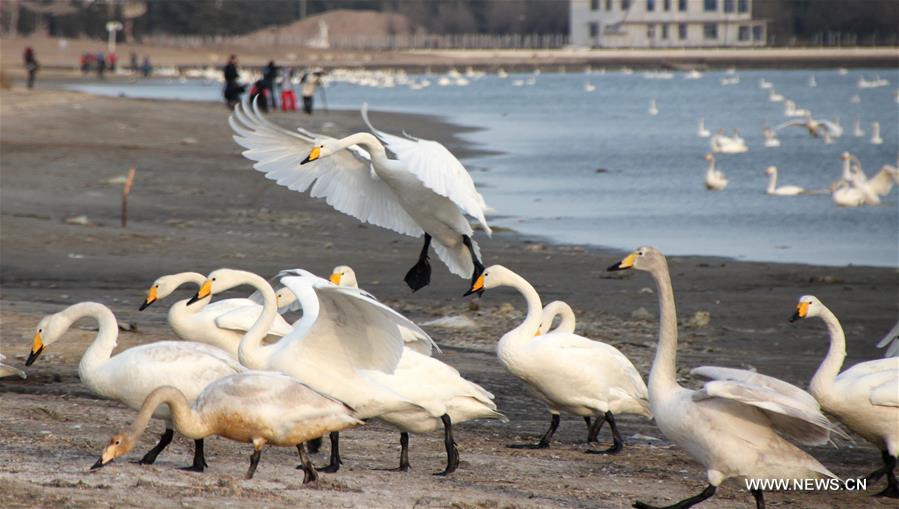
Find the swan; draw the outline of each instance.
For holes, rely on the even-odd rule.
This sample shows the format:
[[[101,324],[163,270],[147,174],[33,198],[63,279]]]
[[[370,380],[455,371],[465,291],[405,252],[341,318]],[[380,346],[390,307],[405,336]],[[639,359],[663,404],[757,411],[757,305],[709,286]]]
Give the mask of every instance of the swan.
[[[801,187],[792,185],[776,187],[778,171],[775,166],[769,166],[764,173],[769,176],[769,182],[766,190],[767,194],[783,196],[793,196],[804,193],[805,189]]]
[[[899,499],[899,484],[894,473],[899,447],[899,389],[899,358],[893,357],[859,363],[840,373],[846,354],[845,335],[838,319],[820,300],[813,296],[807,295],[800,298],[791,321],[818,316],[826,324],[830,338],[830,349],[810,382],[809,390],[825,410],[863,438],[881,450],[884,467],[871,473],[867,479],[873,482],[886,474],[888,487],[877,495]]]
[[[850,99],[850,102],[853,104],[859,104],[861,101],[860,96],[856,94],[857,95],[853,95]]]
[[[541,319],[541,324],[539,330],[539,334],[547,334],[552,326],[554,319],[558,316],[560,319],[559,324],[551,332],[563,332],[573,334],[576,326],[576,318],[573,311],[569,305],[563,301],[556,300],[546,304],[543,309]]]
[[[85,352],[79,364],[79,378],[88,388],[100,397],[116,400],[135,410],[140,408],[149,393],[160,386],[173,385],[190,401],[194,401],[207,385],[226,376],[244,371],[243,367],[222,350],[200,343],[177,341],[162,341],[137,346],[111,356],[116,344],[119,330],[115,316],[105,305],[94,302],[81,302],[73,305],[58,313],[46,316],[38,323],[31,352],[25,366],[31,366],[46,347],[60,339],[74,323],[83,318],[97,319],[99,327],[95,339]],[[140,464],[152,464],[173,438],[172,414],[163,407],[152,415],[166,422],[165,430],[157,445],[142,457]],[[202,472],[205,466],[203,439],[196,439],[193,464],[185,469]]]
[[[723,129],[719,129],[714,136],[710,137],[710,146],[713,152],[726,153],[743,153],[748,151],[748,149],[743,138],[739,136],[739,132],[735,130],[734,136],[730,137],[725,134]]]
[[[899,357],[899,321],[888,333],[886,336],[877,343],[877,348],[885,348],[884,357]]]
[[[860,119],[856,118],[853,124],[853,136],[857,138],[862,138],[865,134],[861,127],[860,123]]]
[[[893,186],[899,184],[899,167],[891,165],[883,165],[875,176],[866,180],[870,190],[880,196],[885,196],[889,194]],[[861,171],[860,164],[858,170]]]
[[[550,427],[537,444],[516,444],[509,447],[534,449],[547,448],[560,422],[560,412],[597,418],[589,429],[588,440],[594,440],[604,423],[609,423],[613,437],[613,445],[604,451],[586,451],[591,453],[614,454],[622,450],[623,442],[614,417],[617,414],[636,414],[651,418],[647,398],[647,390],[642,378],[628,358],[613,346],[586,338],[563,330],[537,335],[543,318],[543,310],[538,293],[525,279],[501,265],[495,265],[486,269],[467,293],[481,293],[490,288],[509,286],[517,290],[526,298],[527,314],[522,324],[503,335],[497,345],[497,354],[502,364],[514,375],[529,385],[538,397],[549,409],[551,416]]]
[[[589,81],[588,81],[584,83],[584,87],[583,87],[585,92],[592,92],[596,90],[596,86]]]
[[[816,120],[807,114],[803,120],[794,120],[786,122],[776,127],[777,131],[787,127],[796,127],[805,128],[811,137],[824,137],[825,140],[842,137],[843,129],[837,123],[827,120]]]
[[[832,192],[832,199],[836,205],[841,207],[852,208],[861,206],[865,204],[865,198],[863,192],[852,186],[850,182],[841,180],[834,185]]]
[[[710,132],[704,125],[704,119],[702,116],[699,121],[698,127],[697,130],[697,135],[700,137],[707,138],[710,136]]]
[[[247,149],[244,156],[257,162],[254,167],[279,184],[300,192],[310,190],[311,197],[324,197],[331,206],[358,219],[413,237],[424,236],[424,246],[415,265],[406,274],[405,281],[414,292],[429,284],[431,268],[427,258],[432,238],[438,256],[454,274],[475,280],[483,269],[477,244],[472,238],[473,230],[463,212],[475,218],[488,235],[492,232],[485,218],[488,207],[463,165],[441,143],[423,139],[396,136],[375,129],[368,120],[367,107],[363,104],[362,117],[372,133],[360,132],[338,140],[313,134],[304,130],[293,133],[272,124],[260,114],[255,103],[252,110],[244,103],[236,107],[229,120],[236,142]],[[397,158],[388,159],[385,144]]]
[[[784,100],[784,96],[781,94],[777,92],[772,88],[770,88],[769,93],[769,101],[772,102],[780,102]]]
[[[763,78],[759,78],[758,85],[760,89],[771,89],[774,85],[769,81]]]
[[[658,115],[659,111],[654,98],[650,100],[650,105],[648,111],[648,112],[650,116],[654,116]]]
[[[794,101],[789,100],[784,101],[785,109],[784,115],[788,117],[806,117],[811,115],[811,112],[808,110],[799,108],[798,109]]]
[[[811,76],[810,75],[807,82],[809,87],[813,87],[811,88],[817,87],[817,82],[816,77],[813,73]]]
[[[347,429],[365,423],[353,416],[352,409],[338,401],[320,394],[295,379],[278,373],[252,371],[229,376],[211,383],[198,396],[192,406],[183,392],[170,385],[159,386],[147,396],[129,430],[115,435],[110,440],[92,469],[100,468],[131,451],[145,430],[152,414],[161,406],[167,405],[176,429],[185,436],[199,440],[214,435],[245,443],[252,443],[254,448],[246,478],[251,479],[255,473],[263,448],[266,444],[297,447],[304,472],[304,484],[316,480],[317,474],[303,444],[309,440],[329,432]]]
[[[684,509],[712,497],[726,479],[803,479],[823,477],[836,479],[835,475],[815,459],[778,434],[786,434],[803,444],[820,444],[826,442],[834,428],[818,409],[805,399],[750,381],[712,380],[697,391],[680,386],[677,381],[677,320],[672,286],[666,258],[654,247],[641,247],[607,269],[611,271],[632,269],[649,272],[656,284],[660,309],[660,323],[658,345],[649,376],[649,399],[655,422],[664,435],[705,467],[709,484],[701,493],[671,506]],[[764,507],[762,490],[752,490],[758,507]],[[637,501],[633,507],[646,509],[653,506]]]
[[[261,306],[249,298],[238,298],[226,299],[211,303],[211,296],[187,306],[188,299],[180,300],[170,307],[168,314],[168,322],[177,335],[184,340],[208,344],[224,350],[237,360],[239,344],[244,332],[250,328],[261,311]],[[140,307],[141,312],[157,301],[167,297],[183,284],[193,284],[198,288],[206,279],[204,275],[194,272],[183,272],[175,274],[163,276],[154,281],[147,293],[144,303]],[[279,314],[268,333],[275,336],[284,336],[293,329]]]
[[[403,352],[403,343],[398,327],[406,327],[425,337],[426,333],[414,324],[361,290],[338,286],[308,273],[283,272],[276,278],[297,297],[303,309],[302,318],[294,324],[294,330],[274,344],[264,345],[262,341],[278,308],[274,290],[266,280],[253,273],[228,269],[221,269],[211,272],[194,298],[201,299],[243,285],[253,286],[263,299],[263,310],[253,327],[242,338],[239,350],[239,361],[248,368],[282,372],[294,377],[321,393],[344,402],[355,410],[355,417],[365,420],[389,414],[398,415],[404,412],[418,413],[426,410],[372,378],[372,371],[395,372]],[[331,462],[322,472],[338,471],[340,462],[338,433],[331,433]]]
[[[406,345],[396,369],[391,375],[375,371],[369,374],[372,378],[409,400],[429,409],[430,414],[422,412],[414,413],[405,412],[395,415],[386,415],[379,418],[401,429],[401,450],[399,471],[407,471],[410,467],[408,457],[409,433],[424,433],[434,431],[442,423],[446,431],[445,440],[447,451],[447,468],[439,474],[450,474],[458,467],[459,455],[452,437],[452,425],[475,419],[488,418],[508,422],[507,418],[498,412],[491,393],[476,384],[464,379],[456,369],[430,356],[430,344],[425,351],[416,350],[415,345],[432,343],[430,338],[413,337],[411,341],[407,337],[407,329],[401,327]],[[355,273],[349,266],[338,266],[333,271],[330,279],[333,284],[358,289]]]
[[[871,133],[870,143],[872,144],[879,145],[883,143],[883,140],[880,135],[880,126],[879,122],[874,121],[871,125]]]
[[[776,137],[775,131],[766,125],[763,129],[763,134],[765,138],[764,146],[768,148],[775,148],[780,146],[780,141]]]
[[[3,363],[2,361],[6,358],[0,353],[0,378],[11,376],[15,375],[25,380],[27,377],[26,373],[21,370]]]
[[[727,186],[728,182],[725,175],[722,171],[716,169],[715,157],[710,153],[705,155],[705,158],[708,162],[708,166],[705,177],[705,185],[707,190],[722,190]]]

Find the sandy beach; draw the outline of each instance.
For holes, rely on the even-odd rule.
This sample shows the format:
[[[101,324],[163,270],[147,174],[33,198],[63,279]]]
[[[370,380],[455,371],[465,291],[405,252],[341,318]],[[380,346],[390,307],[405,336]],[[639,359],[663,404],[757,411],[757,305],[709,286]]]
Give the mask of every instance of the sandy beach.
[[[220,267],[246,269],[269,277],[282,268],[302,267],[324,276],[337,264],[352,265],[362,286],[418,323],[463,314],[477,325],[466,329],[426,328],[443,350],[440,358],[492,392],[511,422],[479,421],[457,427],[462,463],[457,473],[445,478],[431,476],[443,467],[442,433],[411,437],[410,473],[383,471],[398,465],[399,434],[376,422],[344,434],[344,468],[313,485],[302,485],[295,449],[266,448],[254,480],[243,480],[251,447],[212,437],[206,444],[208,471],[200,474],[177,470],[191,461],[192,443],[179,436],[152,467],[121,461],[94,472],[89,471],[109,437],[129,425],[136,413],[116,402],[99,400],[77,378],[78,361],[96,333],[86,320],[47,350],[28,371],[28,380],[0,379],[0,490],[3,507],[235,507],[239,506],[404,507],[628,507],[636,499],[669,504],[700,491],[706,484],[703,468],[663,438],[652,422],[625,416],[618,421],[627,445],[621,454],[611,457],[584,454],[586,430],[580,418],[565,417],[550,450],[510,450],[505,444],[535,440],[549,423],[548,412],[495,359],[495,342],[523,318],[524,301],[510,290],[489,291],[479,298],[461,298],[467,284],[436,263],[431,285],[412,296],[401,280],[420,249],[419,241],[360,223],[318,201],[275,185],[253,169],[232,140],[224,105],[104,98],[57,90],[0,91],[0,350],[10,363],[22,368],[39,318],[79,301],[94,300],[110,306],[120,321],[119,349],[175,337],[166,322],[166,301],[138,313],[149,284],[160,275],[189,270],[205,273]],[[847,365],[883,355],[873,346],[897,320],[897,269],[759,263],[695,256],[669,258],[681,326],[678,370],[684,384],[698,386],[688,370],[701,364],[751,368],[805,387],[827,349],[828,335],[820,321],[787,323],[799,295],[815,294],[840,318],[847,335]],[[616,345],[646,376],[655,349],[658,309],[651,279],[645,274],[609,274],[605,269],[625,253],[551,243],[500,231],[490,238],[478,233],[486,264],[502,263],[528,279],[547,301],[564,298],[576,310],[580,334]],[[457,135],[467,129],[434,117],[372,112],[374,122],[388,132],[405,129],[442,142],[463,159],[483,148],[463,143]],[[895,507],[895,502],[871,497],[880,484],[864,492],[791,492],[766,494],[769,507],[812,508]],[[854,443],[806,449],[840,477],[860,477],[880,466],[880,453],[856,436]],[[311,117],[280,113],[270,116],[278,124],[341,136],[363,128],[357,111],[333,111]],[[739,486],[728,483],[706,507],[751,507],[753,498]],[[120,227],[121,176],[137,168],[127,228]],[[154,444],[163,426],[154,421],[129,461]],[[709,325],[690,324],[695,313],[709,312]],[[182,289],[176,298],[186,298],[193,289]],[[610,443],[607,429],[599,437]]]

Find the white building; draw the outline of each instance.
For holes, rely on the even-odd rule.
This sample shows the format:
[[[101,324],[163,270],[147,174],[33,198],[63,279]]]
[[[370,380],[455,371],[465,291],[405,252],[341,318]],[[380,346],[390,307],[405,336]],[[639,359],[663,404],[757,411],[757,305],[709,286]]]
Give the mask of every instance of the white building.
[[[572,45],[581,47],[634,48],[720,47],[764,46],[766,42],[766,21],[752,19],[752,0],[570,0],[570,36]]]

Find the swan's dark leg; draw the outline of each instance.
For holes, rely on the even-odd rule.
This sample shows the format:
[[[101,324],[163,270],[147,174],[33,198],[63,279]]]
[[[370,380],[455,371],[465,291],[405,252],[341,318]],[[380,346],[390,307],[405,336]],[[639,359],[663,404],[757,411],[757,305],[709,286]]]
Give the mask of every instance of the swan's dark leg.
[[[548,429],[537,444],[511,444],[506,447],[517,449],[539,449],[548,448],[551,440],[560,423],[560,414],[551,414],[551,423]]]
[[[299,468],[304,471],[304,477],[303,482],[304,484],[318,480],[318,475],[313,464],[307,454],[305,444],[297,444],[297,448],[301,464]]]
[[[882,451],[882,457],[884,466],[868,475],[865,479],[870,482],[878,481],[882,476],[886,475],[887,479],[887,487],[882,491],[874,495],[880,497],[899,498],[899,484],[895,475],[896,459],[890,455],[888,451]]]
[[[595,420],[591,426],[589,419],[589,417],[584,417],[588,425],[588,443],[594,443],[598,442],[598,435],[605,421],[604,417],[600,417]]]
[[[320,450],[321,446],[323,442],[323,437],[319,437],[306,442],[307,449],[310,454],[317,454]]]
[[[441,415],[441,420],[444,426],[445,436],[445,445],[447,456],[447,465],[444,471],[435,474],[433,475],[444,476],[450,474],[458,468],[459,462],[459,454],[453,436],[451,419],[447,414]]]
[[[320,472],[327,473],[333,473],[338,471],[342,462],[339,451],[339,432],[332,432],[329,434],[330,444],[330,461],[328,465],[317,470]]]
[[[652,506],[639,501],[634,503],[633,507],[637,509],[686,509],[703,501],[713,496],[716,491],[716,487],[712,485],[708,485],[700,494],[688,498],[669,506]]]
[[[475,254],[471,239],[467,234],[462,236],[463,243],[468,249],[470,253],[474,269],[471,279],[471,286],[473,286],[477,279],[483,272],[485,268],[484,266]]]
[[[173,438],[173,429],[167,428],[161,436],[159,442],[138,461],[139,464],[153,464],[157,458],[158,454],[169,445]]]
[[[760,488],[755,490],[750,490],[750,491],[754,498],[756,503],[756,509],[765,509],[765,505],[764,501],[763,492]]]
[[[618,429],[613,415],[611,411],[607,411],[604,416],[604,420],[609,423],[613,436],[613,444],[610,448],[601,451],[593,450],[588,450],[585,452],[592,454],[615,454],[621,451],[623,447],[623,440]],[[597,426],[597,433],[599,429]]]
[[[402,471],[407,471],[410,469],[410,465],[408,457],[409,441],[409,434],[406,432],[401,432],[400,439],[401,450],[400,457],[400,464],[397,470]]]
[[[181,470],[199,472],[203,472],[204,468],[208,466],[205,461],[204,446],[204,439],[196,439],[195,442],[194,458],[191,466],[181,468]]]
[[[425,232],[424,240],[424,244],[419,256],[417,263],[408,271],[404,278],[407,285],[415,292],[429,284],[430,281],[431,269],[429,262],[428,252],[431,241],[431,236]]]
[[[246,474],[245,479],[252,479],[256,470],[259,461],[261,456],[261,448],[255,450],[250,459],[250,466]]]

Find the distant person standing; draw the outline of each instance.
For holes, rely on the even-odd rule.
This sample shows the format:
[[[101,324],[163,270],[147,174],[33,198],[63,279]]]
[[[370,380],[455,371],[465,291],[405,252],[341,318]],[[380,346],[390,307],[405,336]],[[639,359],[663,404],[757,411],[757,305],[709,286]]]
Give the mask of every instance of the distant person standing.
[[[279,72],[279,68],[275,65],[274,61],[270,61],[263,70],[262,84],[267,91],[267,96],[270,102],[271,107],[275,110],[277,109],[275,87]]]
[[[23,56],[24,64],[27,74],[27,88],[32,89],[35,81],[36,75],[39,65],[32,47],[26,47]]]
[[[96,70],[98,78],[103,79],[106,68],[106,60],[105,56],[103,52],[98,52],[96,56]]]
[[[152,66],[149,55],[144,57],[141,70],[144,78],[149,78],[152,72]]]
[[[282,78],[281,95],[281,107],[282,111],[296,111],[297,107],[297,100],[293,82],[294,78],[294,71],[291,67],[284,71]]]
[[[111,72],[115,72],[117,67],[117,55],[114,53],[109,53],[108,58],[107,56],[108,67],[110,71]]]
[[[138,56],[133,50],[130,54],[129,62],[130,68],[131,73],[136,73],[139,71]]]
[[[246,88],[238,83],[239,77],[239,73],[237,67],[237,56],[232,54],[229,58],[227,63],[223,70],[225,82],[224,93],[224,98],[229,109],[233,109],[234,106],[240,102],[240,96]]]
[[[303,109],[307,114],[312,115],[313,111],[313,106],[314,96],[317,88],[321,83],[321,73],[317,71],[307,72],[303,77],[301,81],[301,93],[303,101]]]

